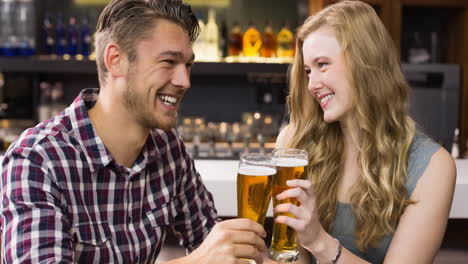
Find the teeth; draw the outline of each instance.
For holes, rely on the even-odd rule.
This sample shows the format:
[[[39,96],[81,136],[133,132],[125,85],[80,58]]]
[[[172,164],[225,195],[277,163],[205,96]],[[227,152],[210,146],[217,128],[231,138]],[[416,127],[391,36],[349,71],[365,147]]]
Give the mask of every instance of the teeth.
[[[175,104],[177,102],[177,98],[172,96],[164,95],[159,96],[159,98],[165,103],[169,105],[171,104]]]
[[[334,96],[334,94],[330,94],[326,96],[319,101],[322,103],[324,103],[330,99]]]

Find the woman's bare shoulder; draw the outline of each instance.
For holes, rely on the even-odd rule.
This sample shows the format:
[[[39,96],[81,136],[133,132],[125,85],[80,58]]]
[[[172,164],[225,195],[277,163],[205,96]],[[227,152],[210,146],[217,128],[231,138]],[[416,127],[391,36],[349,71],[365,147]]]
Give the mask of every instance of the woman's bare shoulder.
[[[294,133],[295,128],[293,124],[288,124],[281,130],[277,137],[275,148],[279,149],[280,148],[286,148],[289,143],[291,140]]]

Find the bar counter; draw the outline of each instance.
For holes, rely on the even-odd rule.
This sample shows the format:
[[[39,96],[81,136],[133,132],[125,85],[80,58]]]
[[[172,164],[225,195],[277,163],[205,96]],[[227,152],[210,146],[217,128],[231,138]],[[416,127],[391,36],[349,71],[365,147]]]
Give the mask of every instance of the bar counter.
[[[202,177],[205,184],[214,197],[216,207],[220,216],[225,217],[233,217],[237,216],[237,207],[236,184],[238,161],[236,160],[195,160],[195,165]],[[468,201],[468,159],[456,159],[457,173],[457,182],[452,206],[450,214],[450,219],[468,219],[468,207],[465,202]],[[272,212],[271,203],[267,215],[272,217]]]

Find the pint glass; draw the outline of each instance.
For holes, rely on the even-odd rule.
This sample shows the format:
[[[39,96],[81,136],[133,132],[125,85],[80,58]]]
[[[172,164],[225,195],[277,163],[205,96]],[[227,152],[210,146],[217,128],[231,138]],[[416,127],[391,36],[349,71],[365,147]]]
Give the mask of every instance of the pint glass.
[[[265,220],[266,214],[269,204],[271,198],[273,177],[277,171],[272,161],[271,157],[261,154],[250,153],[242,156],[239,165],[237,180],[237,195],[238,217],[243,218],[247,218],[260,224],[263,225]],[[244,260],[248,263],[256,263],[252,260]]]
[[[301,203],[294,199],[287,199],[280,201],[276,200],[276,196],[285,190],[289,188],[286,184],[286,180],[299,179],[305,179],[305,168],[308,163],[308,155],[306,151],[297,149],[279,149],[274,151],[273,152],[273,160],[276,164],[277,172],[274,177],[273,186],[273,206],[275,207],[281,203],[290,203],[298,206]],[[274,222],[273,227],[273,233],[272,242],[268,251],[269,257],[276,261],[287,262],[297,261],[299,253],[297,249],[296,238],[296,232],[287,225]],[[274,218],[275,218],[279,215],[285,215],[293,218],[293,215],[286,213],[275,213]]]

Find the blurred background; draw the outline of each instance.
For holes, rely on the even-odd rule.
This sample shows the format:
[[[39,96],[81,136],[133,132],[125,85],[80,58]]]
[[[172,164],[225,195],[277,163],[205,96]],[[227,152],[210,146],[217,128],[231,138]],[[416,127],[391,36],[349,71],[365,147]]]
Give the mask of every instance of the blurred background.
[[[193,155],[202,158],[235,158],[246,149],[271,148],[278,132],[288,119],[285,98],[288,93],[287,82],[287,71],[294,54],[295,29],[311,14],[336,1],[321,0],[188,0],[200,21],[202,32],[193,46],[197,62],[192,74],[192,86],[183,102],[178,128],[181,135],[193,150]],[[0,141],[4,141],[3,150],[26,127],[51,117],[65,108],[83,88],[98,87],[93,44],[96,22],[101,11],[109,0],[0,0]],[[411,114],[425,131],[457,157],[463,157],[466,151],[468,128],[468,89],[463,80],[467,73],[468,55],[464,47],[468,39],[468,1],[450,0],[365,0],[374,7],[391,34],[400,53],[403,71],[412,88]]]

